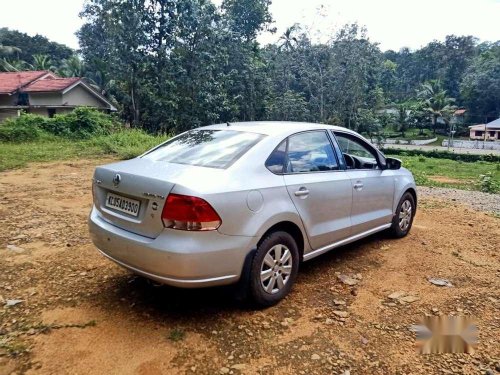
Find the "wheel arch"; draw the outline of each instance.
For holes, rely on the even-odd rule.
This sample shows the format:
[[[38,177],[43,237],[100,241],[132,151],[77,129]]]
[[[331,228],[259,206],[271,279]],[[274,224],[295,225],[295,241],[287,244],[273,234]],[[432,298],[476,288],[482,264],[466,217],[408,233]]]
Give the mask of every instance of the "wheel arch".
[[[299,253],[300,261],[302,261],[306,244],[306,240],[302,231],[300,227],[296,224],[290,221],[282,221],[273,225],[268,229],[265,232],[260,238],[257,244],[257,248],[269,234],[274,232],[281,231],[287,232],[289,234],[293,237],[297,245]]]

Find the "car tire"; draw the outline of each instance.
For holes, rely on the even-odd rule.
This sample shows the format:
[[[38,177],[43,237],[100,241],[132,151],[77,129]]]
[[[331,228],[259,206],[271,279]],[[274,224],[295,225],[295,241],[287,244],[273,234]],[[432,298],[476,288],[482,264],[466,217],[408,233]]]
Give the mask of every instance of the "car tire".
[[[414,217],[416,210],[415,200],[413,196],[410,192],[406,192],[399,201],[395,214],[393,218],[392,225],[390,229],[390,233],[397,238],[401,238],[407,235],[411,229]]]
[[[298,247],[294,239],[288,232],[278,231],[270,234],[259,244],[251,265],[249,283],[250,295],[254,303],[261,307],[268,307],[274,305],[284,298],[290,291],[298,273],[299,257]]]

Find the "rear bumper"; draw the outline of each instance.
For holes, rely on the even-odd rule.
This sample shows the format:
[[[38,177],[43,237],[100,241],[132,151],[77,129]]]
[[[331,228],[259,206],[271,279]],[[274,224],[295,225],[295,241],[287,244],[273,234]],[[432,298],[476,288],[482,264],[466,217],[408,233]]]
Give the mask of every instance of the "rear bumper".
[[[169,229],[165,229],[157,238],[153,239],[132,233],[117,227],[104,220],[94,206],[89,217],[89,229],[92,240],[101,253],[116,263],[140,275],[162,283],[178,287],[191,288],[231,284],[237,282],[240,278],[246,256],[257,243],[257,237],[231,236],[222,234],[217,231],[191,232]]]

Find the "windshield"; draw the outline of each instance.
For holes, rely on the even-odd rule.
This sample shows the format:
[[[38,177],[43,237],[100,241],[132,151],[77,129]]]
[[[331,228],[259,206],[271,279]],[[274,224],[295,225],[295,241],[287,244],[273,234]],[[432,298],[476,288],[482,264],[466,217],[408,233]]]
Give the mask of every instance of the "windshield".
[[[181,135],[163,144],[146,154],[144,158],[159,161],[223,169],[228,167],[237,160],[264,137],[262,134],[229,130],[194,130]]]

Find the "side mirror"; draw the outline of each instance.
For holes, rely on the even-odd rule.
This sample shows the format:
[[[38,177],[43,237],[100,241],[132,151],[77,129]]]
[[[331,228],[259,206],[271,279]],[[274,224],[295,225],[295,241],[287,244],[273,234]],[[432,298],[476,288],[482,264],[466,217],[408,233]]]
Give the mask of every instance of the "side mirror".
[[[402,165],[402,164],[401,160],[395,158],[388,157],[386,160],[387,169],[396,170],[400,169]]]

